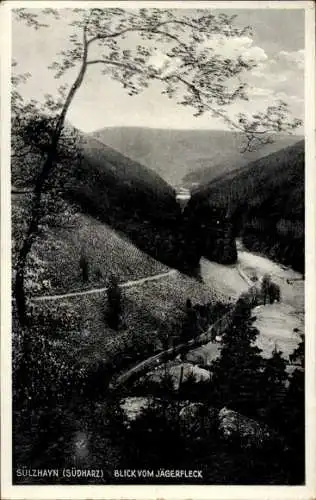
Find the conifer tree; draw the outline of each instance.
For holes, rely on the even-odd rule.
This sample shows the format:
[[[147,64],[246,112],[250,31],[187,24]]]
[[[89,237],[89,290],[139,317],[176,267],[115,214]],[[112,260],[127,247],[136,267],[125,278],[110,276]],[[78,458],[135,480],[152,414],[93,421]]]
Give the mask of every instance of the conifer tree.
[[[304,369],[305,361],[305,337],[301,334],[301,342],[291,356],[292,361],[298,361],[301,365],[296,368],[290,378],[288,389],[285,396],[282,408],[282,431],[286,438],[286,443],[288,448],[287,457],[289,472],[289,480],[291,484],[303,484],[305,471],[305,373]]]
[[[223,336],[223,345],[220,358],[213,362],[213,380],[214,395],[218,405],[223,406],[227,406],[231,409],[242,412],[249,416],[255,416],[259,405],[259,394],[260,382],[262,374],[262,359],[260,355],[260,349],[252,343],[259,333],[257,329],[252,326],[251,309],[244,299],[239,299],[234,312],[231,325],[227,330]]]
[[[115,330],[118,330],[120,325],[120,318],[122,310],[121,303],[121,293],[120,289],[118,285],[118,281],[116,277],[112,276],[109,284],[107,292],[108,304],[108,322],[109,326]]]
[[[275,349],[274,350],[271,358],[265,360],[265,366],[262,378],[262,386],[260,392],[262,398],[261,405],[261,414],[265,416],[268,424],[275,427],[280,421],[280,408],[283,403],[285,392],[285,383],[287,379],[286,366],[286,361],[282,356],[282,352]]]

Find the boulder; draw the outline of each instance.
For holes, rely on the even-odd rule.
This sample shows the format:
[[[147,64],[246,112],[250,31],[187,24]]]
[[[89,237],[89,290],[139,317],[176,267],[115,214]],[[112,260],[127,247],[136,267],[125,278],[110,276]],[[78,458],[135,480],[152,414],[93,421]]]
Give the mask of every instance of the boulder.
[[[209,342],[208,344],[199,347],[188,352],[185,356],[185,360],[191,363],[197,364],[203,366],[210,366],[212,362],[220,356],[220,352],[221,346],[217,343]]]
[[[224,440],[237,443],[243,448],[247,448],[251,447],[260,448],[272,438],[272,433],[266,425],[258,423],[256,420],[249,418],[237,412],[224,407],[220,410],[218,415],[219,421],[219,432]]]
[[[206,406],[205,404],[197,402],[191,402],[184,406],[179,413],[179,417],[181,429],[186,435],[189,433],[201,437],[209,432],[214,429],[217,423],[217,416],[218,410]]]

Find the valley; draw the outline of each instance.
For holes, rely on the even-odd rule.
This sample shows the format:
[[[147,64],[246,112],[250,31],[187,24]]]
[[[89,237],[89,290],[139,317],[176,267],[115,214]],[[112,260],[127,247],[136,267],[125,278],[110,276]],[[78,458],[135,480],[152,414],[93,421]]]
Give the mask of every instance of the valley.
[[[6,58],[11,83],[5,87],[11,112],[5,113],[10,131],[4,142],[10,147],[10,162],[5,158],[4,212],[6,224],[1,252],[5,257],[3,302],[8,314],[2,339],[4,347],[6,419],[5,441],[12,453],[4,459],[5,498],[23,497],[21,486],[31,486],[45,497],[45,486],[109,486],[109,498],[119,485],[148,486],[148,497],[165,497],[159,485],[180,485],[185,497],[188,485],[227,487],[229,497],[230,486],[305,487],[310,497],[306,446],[310,446],[307,410],[314,405],[306,401],[305,342],[313,334],[305,329],[305,143],[310,146],[304,115],[305,66],[309,60],[305,48],[308,8],[272,9],[194,6],[187,8],[146,5],[134,9],[123,5],[84,5],[80,8],[33,8],[4,5],[5,27],[12,49]]]

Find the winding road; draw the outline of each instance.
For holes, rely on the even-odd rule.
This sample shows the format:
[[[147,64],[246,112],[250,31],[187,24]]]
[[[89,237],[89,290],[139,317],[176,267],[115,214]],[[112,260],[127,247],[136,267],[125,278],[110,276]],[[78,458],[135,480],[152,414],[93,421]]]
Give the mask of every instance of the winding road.
[[[44,296],[33,297],[30,299],[32,302],[36,302],[54,300],[86,295],[102,293],[108,290],[108,287],[103,287],[101,288],[96,288],[88,290],[77,292],[72,292],[61,294],[48,295]],[[117,285],[121,288],[126,288],[143,284],[151,281],[155,281],[177,274],[178,270],[173,269],[167,272],[154,275],[136,280],[131,280]]]

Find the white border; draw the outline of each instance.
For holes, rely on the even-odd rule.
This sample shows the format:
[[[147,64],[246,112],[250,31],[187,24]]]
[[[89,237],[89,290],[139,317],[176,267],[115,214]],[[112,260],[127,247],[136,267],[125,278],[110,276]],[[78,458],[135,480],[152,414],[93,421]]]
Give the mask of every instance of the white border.
[[[316,215],[314,198],[316,193],[315,156],[315,6],[313,1],[203,1],[199,2],[183,1],[137,1],[108,2],[96,1],[11,1],[3,2],[0,8],[1,87],[1,256],[1,439],[1,499],[70,499],[101,498],[177,499],[255,499],[316,499],[316,478],[315,455],[316,451],[315,428],[315,388],[316,372],[315,359],[316,347],[314,330],[315,326],[315,247],[316,240],[315,225]],[[19,7],[43,8],[48,7],[71,8],[82,7],[140,7],[183,8],[258,9],[305,9],[305,45],[306,49],[305,70],[305,105],[306,181],[305,189],[306,211],[306,287],[305,291],[306,303],[306,428],[306,487],[269,486],[260,487],[246,486],[162,486],[147,485],[143,486],[11,486],[11,352],[11,274],[10,243],[11,226],[10,209],[10,106],[11,30],[10,10]]]

